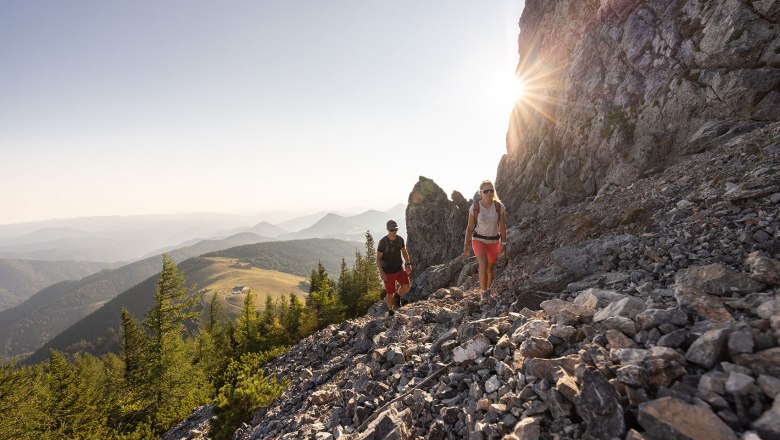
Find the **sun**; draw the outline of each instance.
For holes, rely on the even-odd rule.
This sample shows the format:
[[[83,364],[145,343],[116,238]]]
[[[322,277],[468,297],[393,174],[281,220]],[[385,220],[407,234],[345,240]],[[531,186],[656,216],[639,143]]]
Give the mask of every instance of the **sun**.
[[[525,99],[527,91],[528,91],[526,83],[520,78],[514,75],[507,75],[500,80],[497,84],[497,89],[498,95],[503,107],[508,107],[510,109]]]
[[[515,102],[524,98],[527,91],[527,86],[524,79],[514,76],[510,80],[508,86],[509,94]]]

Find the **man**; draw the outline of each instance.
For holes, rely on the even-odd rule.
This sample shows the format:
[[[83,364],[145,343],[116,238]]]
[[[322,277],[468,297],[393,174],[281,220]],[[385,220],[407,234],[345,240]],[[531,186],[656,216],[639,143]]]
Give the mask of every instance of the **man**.
[[[388,311],[388,316],[394,316],[394,306],[396,295],[399,299],[410,290],[410,284],[409,275],[412,271],[412,267],[409,255],[405,247],[403,238],[397,235],[398,227],[397,223],[390,219],[387,223],[387,228],[388,234],[379,241],[377,252],[377,265],[387,293],[386,300]],[[400,284],[400,289],[396,290],[396,283]],[[404,264],[402,266],[402,255]]]

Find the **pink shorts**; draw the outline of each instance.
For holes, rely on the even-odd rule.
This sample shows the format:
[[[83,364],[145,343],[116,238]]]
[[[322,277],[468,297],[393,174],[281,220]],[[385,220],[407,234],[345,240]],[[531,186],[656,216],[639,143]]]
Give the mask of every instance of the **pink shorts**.
[[[488,264],[492,264],[496,262],[500,249],[500,242],[490,243],[485,243],[481,241],[477,240],[472,240],[472,246],[475,256],[487,255]]]
[[[386,274],[386,279],[384,282],[385,289],[388,294],[392,294],[396,293],[396,280],[401,286],[410,284],[409,276],[404,269],[398,272],[391,274]]]

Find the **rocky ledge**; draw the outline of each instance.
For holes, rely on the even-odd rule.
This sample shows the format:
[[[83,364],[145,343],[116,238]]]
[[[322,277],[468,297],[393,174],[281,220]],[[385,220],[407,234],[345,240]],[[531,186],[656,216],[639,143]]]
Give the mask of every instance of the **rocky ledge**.
[[[627,187],[605,190],[583,202],[525,218],[510,228],[510,255],[497,269],[496,286],[486,295],[475,289],[474,260],[460,257],[420,274],[413,301],[389,319],[380,303],[364,317],[328,327],[306,339],[267,366],[266,373],[289,377],[292,385],[270,409],[258,410],[251,424],[238,429],[235,439],[289,438],[374,438],[665,439],[780,439],[780,229],[780,123],[761,127],[729,139]],[[205,429],[202,418],[194,417],[196,429],[185,436],[196,438]]]

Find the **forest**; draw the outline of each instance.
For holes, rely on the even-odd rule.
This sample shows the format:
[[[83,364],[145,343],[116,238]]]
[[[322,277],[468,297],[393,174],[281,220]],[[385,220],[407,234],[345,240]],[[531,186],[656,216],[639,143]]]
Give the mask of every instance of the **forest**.
[[[124,308],[122,312],[121,352],[97,356],[87,353],[70,356],[50,349],[48,362],[27,366],[19,365],[12,359],[0,359],[0,438],[155,439],[182,420],[197,406],[213,403],[215,416],[211,424],[210,437],[227,440],[241,423],[250,421],[256,409],[269,406],[283,393],[288,381],[285,377],[265,376],[263,367],[299,340],[329,325],[362,315],[381,297],[382,287],[376,267],[376,253],[373,237],[366,231],[364,253],[357,251],[351,268],[343,258],[337,279],[332,278],[321,262],[311,269],[309,293],[304,302],[292,294],[274,301],[269,295],[260,311],[256,311],[257,291],[246,295],[240,315],[232,321],[214,296],[206,307],[201,305],[171,256],[163,255],[161,272],[153,292],[153,306],[140,321]]]

